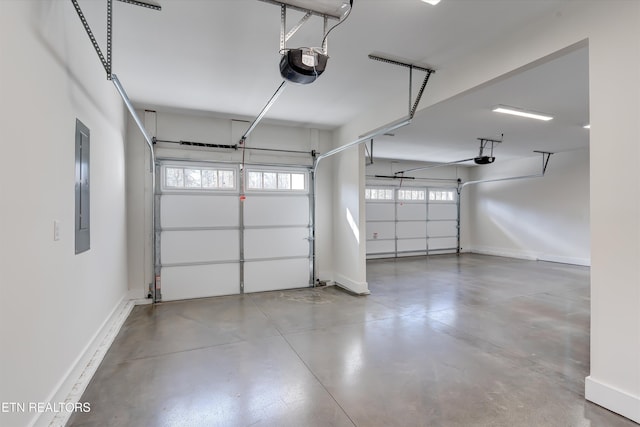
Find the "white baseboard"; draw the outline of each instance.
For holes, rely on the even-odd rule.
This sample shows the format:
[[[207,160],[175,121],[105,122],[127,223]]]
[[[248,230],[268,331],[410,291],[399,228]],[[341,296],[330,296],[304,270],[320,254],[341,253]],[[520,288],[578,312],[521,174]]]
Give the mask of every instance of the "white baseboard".
[[[538,261],[544,261],[575,265],[584,266],[590,266],[592,261],[588,258],[567,257],[544,254],[541,254],[534,252],[511,250],[501,248],[479,247],[471,247],[470,252],[478,254],[496,256],[519,259]]]
[[[591,267],[591,260],[588,258],[584,258],[568,257],[548,255],[542,255],[538,257],[538,260],[558,263],[575,265],[582,266]]]
[[[134,306],[134,301],[123,298],[114,308],[110,314],[80,354],[47,401],[48,402],[64,402],[66,406],[71,407],[80,400],[90,381],[106,354],[108,350]],[[64,427],[71,415],[72,412],[43,412],[31,422],[30,426]]]
[[[611,411],[619,414],[637,423],[640,423],[640,396],[635,396],[599,381],[589,376],[585,380],[585,398],[590,401]]]
[[[336,272],[335,277],[335,284],[340,287],[348,291],[357,295],[366,295],[370,294],[367,282],[360,282],[354,281]]]
[[[479,247],[472,247],[468,250],[472,253],[484,255],[496,256],[510,258],[529,260],[533,260],[534,261],[538,259],[537,254],[528,252],[507,250],[499,248]]]

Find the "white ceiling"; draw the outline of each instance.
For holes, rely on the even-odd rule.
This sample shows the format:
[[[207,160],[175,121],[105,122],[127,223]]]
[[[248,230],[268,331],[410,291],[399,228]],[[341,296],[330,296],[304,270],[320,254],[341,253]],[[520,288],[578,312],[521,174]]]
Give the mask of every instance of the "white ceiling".
[[[113,67],[135,104],[147,108],[193,110],[226,117],[253,119],[280,84],[279,65],[280,7],[257,0],[154,0],[163,7],[159,12],[114,1],[114,51]],[[336,128],[375,105],[408,93],[408,74],[406,69],[369,60],[367,54],[374,53],[434,67],[440,73],[445,72],[448,64],[536,19],[557,13],[567,0],[444,0],[435,7],[418,0],[355,0],[351,16],[329,36],[329,61],[325,73],[312,85],[289,85],[268,114],[267,119],[328,129]],[[496,158],[521,157],[534,149],[555,151],[583,147],[588,144],[588,132],[581,127],[588,119],[588,96],[587,53],[584,49],[419,112],[411,125],[395,132],[395,137],[382,137],[376,141],[376,156],[429,161],[450,161],[470,157],[477,152],[477,137],[495,137],[505,133],[505,143],[496,149]],[[556,115],[556,119],[546,123],[511,117],[499,117],[488,109],[496,103],[524,107]],[[288,43],[288,47],[319,46],[322,38],[322,20],[314,16]],[[104,1],[79,0],[96,35],[104,34],[105,20]],[[289,28],[303,15],[292,10],[288,17]],[[406,115],[406,111],[398,111],[398,117]],[[428,86],[423,99],[429,97]]]

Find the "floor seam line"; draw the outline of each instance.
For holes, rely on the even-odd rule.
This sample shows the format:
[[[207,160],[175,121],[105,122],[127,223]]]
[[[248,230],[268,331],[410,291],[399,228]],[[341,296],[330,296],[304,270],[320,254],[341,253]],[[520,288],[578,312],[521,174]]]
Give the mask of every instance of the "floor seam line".
[[[345,409],[337,400],[313,371],[291,344],[284,334],[282,337],[290,348],[296,355],[306,368],[311,375],[315,378],[318,383],[326,392],[345,415],[353,425],[354,427],[358,426]]]

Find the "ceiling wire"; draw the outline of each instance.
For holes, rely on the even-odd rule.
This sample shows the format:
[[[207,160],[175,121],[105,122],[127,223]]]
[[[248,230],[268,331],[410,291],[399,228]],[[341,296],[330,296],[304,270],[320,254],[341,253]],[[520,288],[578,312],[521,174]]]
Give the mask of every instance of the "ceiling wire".
[[[349,9],[343,19],[338,22],[337,24],[330,28],[324,36],[323,40],[322,41],[321,46],[323,46],[332,30],[336,28],[336,27],[340,25],[347,20],[350,15],[353,8],[353,6],[354,0],[350,0],[350,5]]]

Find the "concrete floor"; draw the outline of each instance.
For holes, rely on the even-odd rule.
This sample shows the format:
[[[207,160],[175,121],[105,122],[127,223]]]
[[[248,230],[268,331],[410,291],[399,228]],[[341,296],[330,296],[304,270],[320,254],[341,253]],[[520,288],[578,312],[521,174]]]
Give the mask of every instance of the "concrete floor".
[[[613,427],[638,425],[583,399],[584,378],[589,372],[589,268],[473,255],[368,262],[369,297],[355,297],[335,287],[252,294],[135,307],[81,400],[91,402],[91,413],[77,413],[68,424],[72,426],[441,426],[602,426]]]

